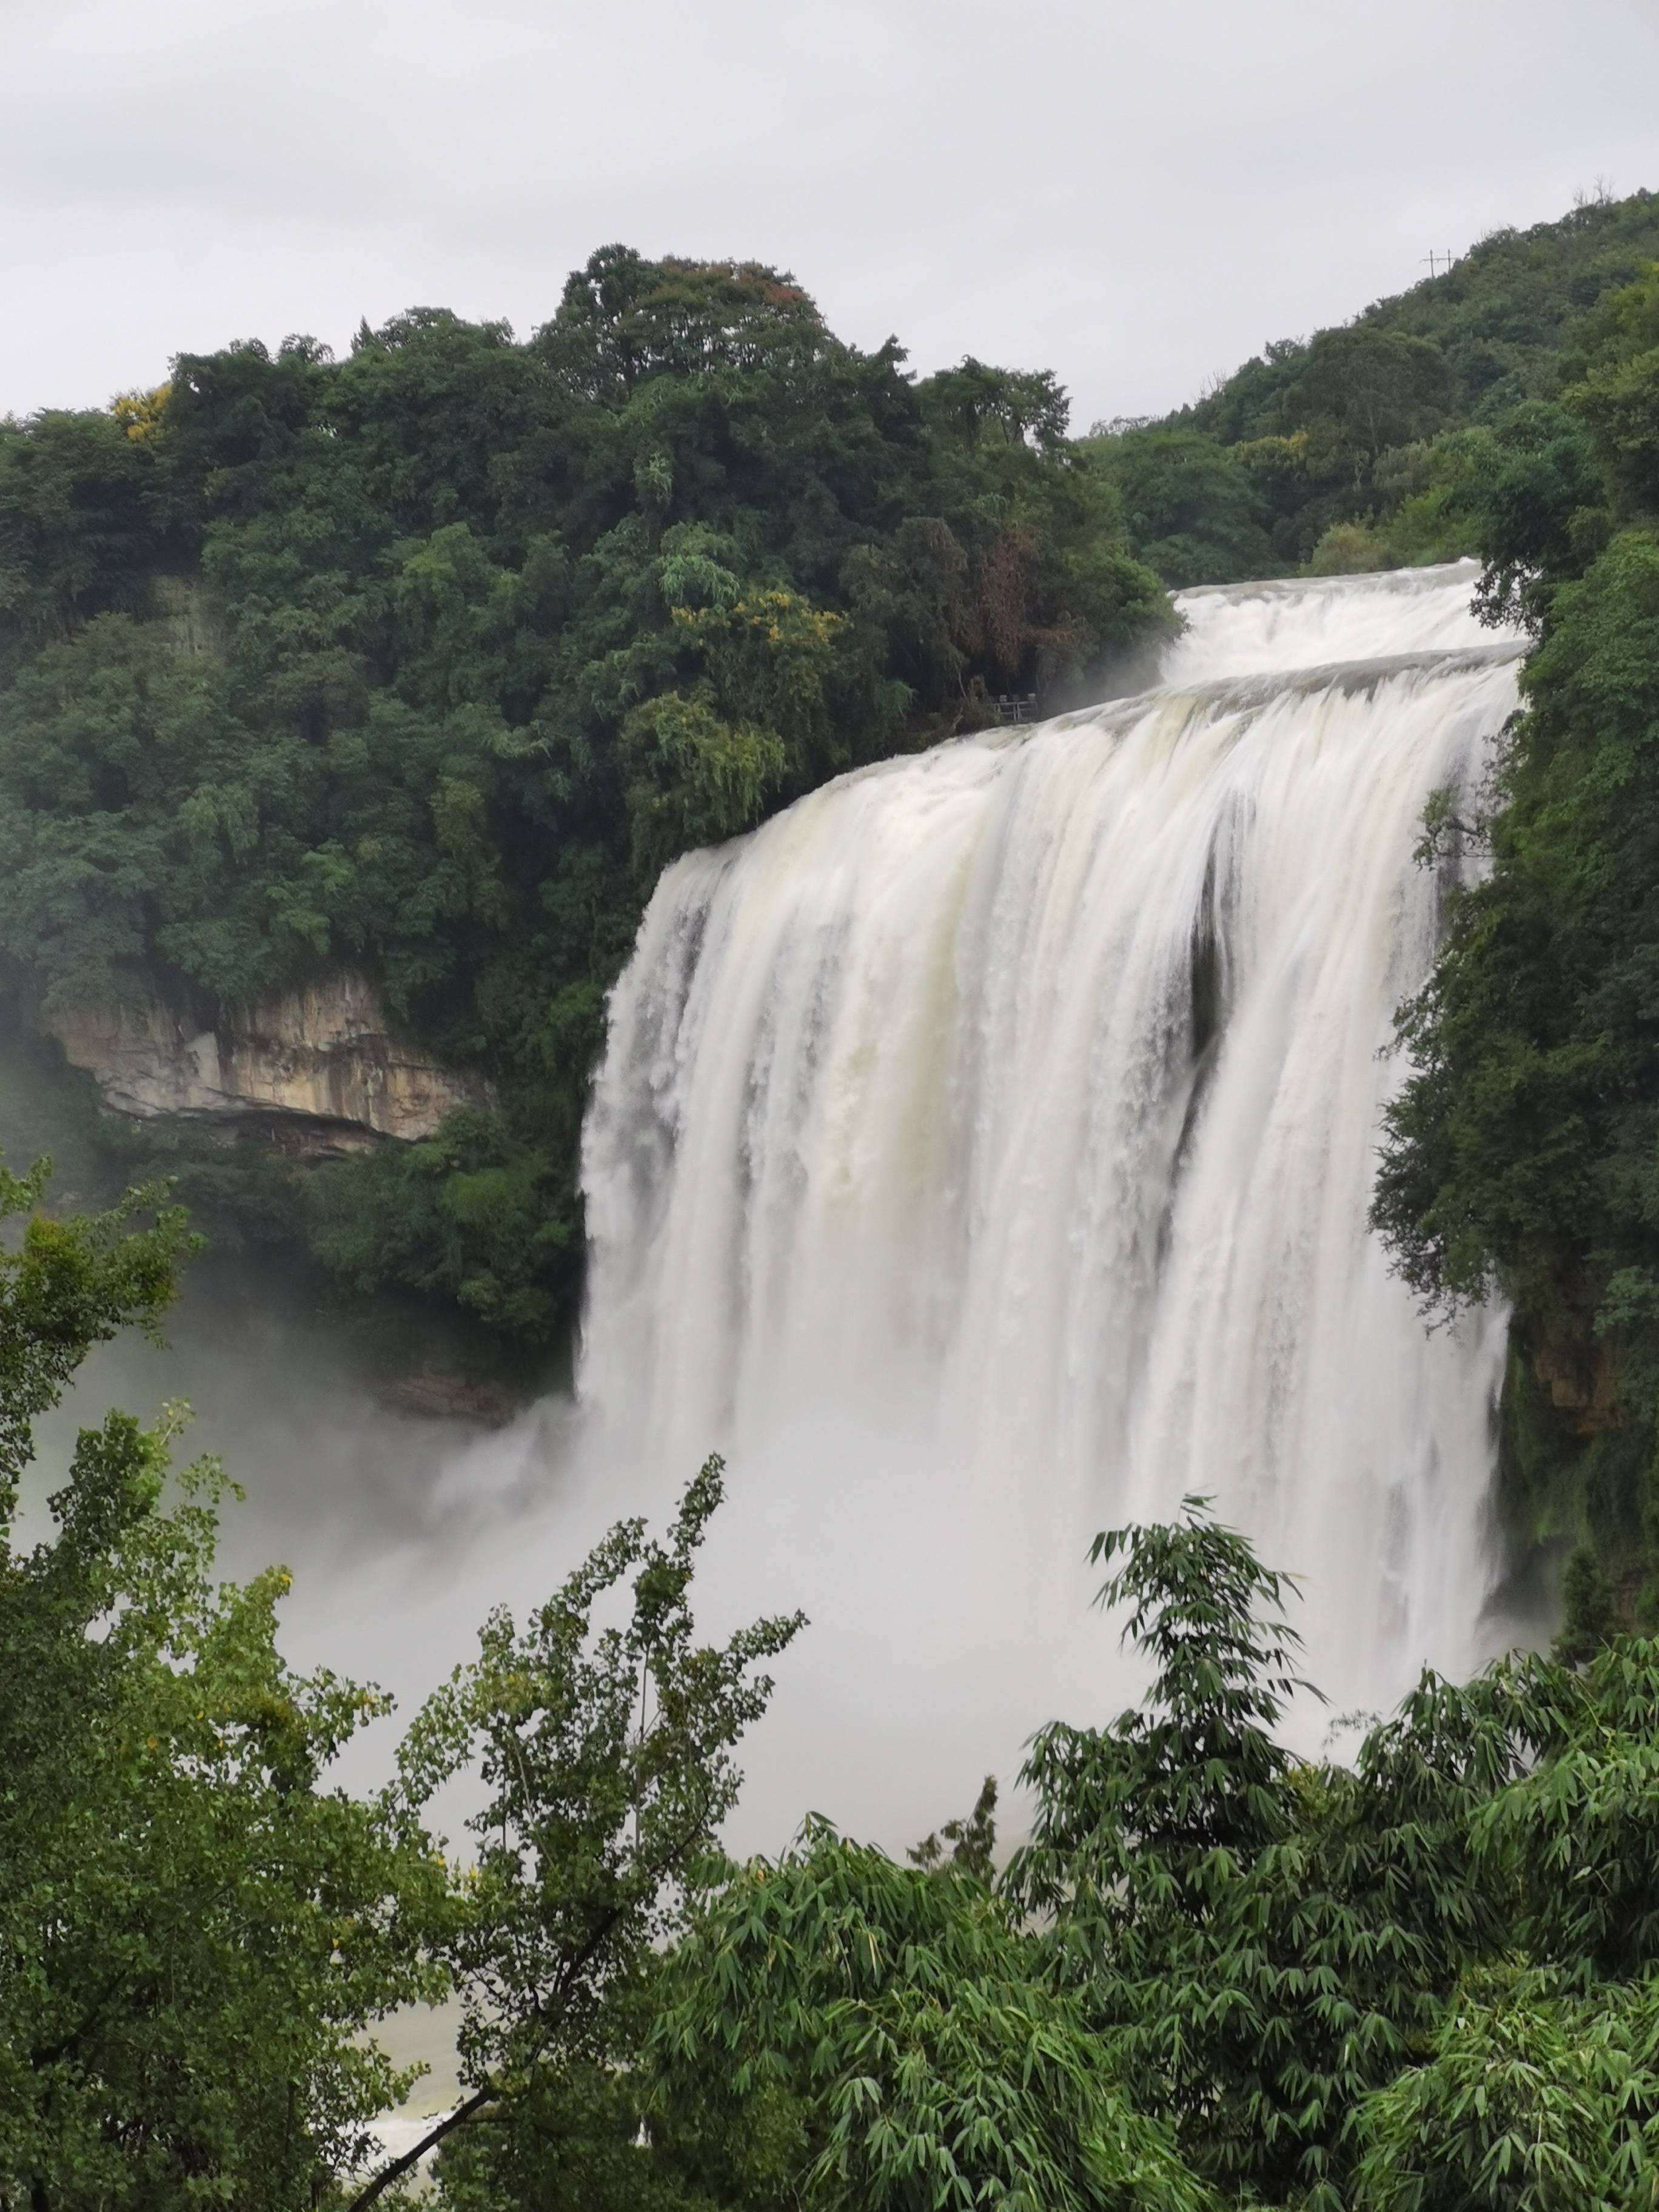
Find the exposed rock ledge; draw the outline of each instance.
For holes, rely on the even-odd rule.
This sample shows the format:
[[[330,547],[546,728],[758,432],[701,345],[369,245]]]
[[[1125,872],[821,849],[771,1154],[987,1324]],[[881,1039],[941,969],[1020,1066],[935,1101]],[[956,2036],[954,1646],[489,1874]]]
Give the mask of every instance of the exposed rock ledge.
[[[457,1108],[490,1104],[489,1087],[478,1077],[442,1068],[392,1034],[376,988],[361,973],[344,970],[321,982],[222,1006],[209,1018],[154,994],[142,1005],[92,1004],[46,1014],[43,1024],[57,1037],[70,1063],[92,1073],[106,1107],[134,1119],[190,1121],[228,1134],[261,1135],[314,1158],[364,1150],[383,1137],[412,1141],[428,1136]]]

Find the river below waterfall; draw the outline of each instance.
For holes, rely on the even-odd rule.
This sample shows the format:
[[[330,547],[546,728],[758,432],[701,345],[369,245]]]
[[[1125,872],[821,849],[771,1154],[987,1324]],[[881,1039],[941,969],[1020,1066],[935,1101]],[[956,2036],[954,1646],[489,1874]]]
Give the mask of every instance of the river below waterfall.
[[[1463,1669],[1510,1632],[1487,1602],[1502,1571],[1487,1515],[1502,1316],[1429,1334],[1364,1226],[1381,1107],[1402,1072],[1389,1053],[1393,1009],[1425,973],[1445,884],[1413,858],[1427,795],[1474,781],[1516,700],[1516,647],[1474,622],[1470,567],[1191,592],[1159,690],[1033,728],[986,732],[845,776],[731,846],[685,857],[663,877],[617,991],[585,1144],[592,1260],[577,1400],[552,1396],[497,1432],[387,1412],[305,1316],[276,1311],[232,1268],[185,1307],[167,1355],[132,1344],[98,1354],[70,1411],[186,1395],[249,1495],[227,1527],[233,1568],[281,1555],[297,1573],[284,1635],[292,1655],[382,1680],[408,1705],[461,1656],[488,1608],[542,1597],[612,1517],[663,1511],[708,1450],[727,1455],[731,1498],[708,1547],[708,1623],[802,1605],[814,1624],[784,1661],[732,1840],[775,1850],[810,1808],[896,1847],[969,1805],[985,1772],[1012,1776],[1024,1738],[1048,1717],[1101,1718],[1134,1690],[1083,1560],[1096,1528],[1171,1513],[1197,1491],[1303,1581],[1309,1666],[1340,1706],[1389,1702],[1424,1662]],[[44,1433],[46,1462],[61,1464],[70,1426]]]

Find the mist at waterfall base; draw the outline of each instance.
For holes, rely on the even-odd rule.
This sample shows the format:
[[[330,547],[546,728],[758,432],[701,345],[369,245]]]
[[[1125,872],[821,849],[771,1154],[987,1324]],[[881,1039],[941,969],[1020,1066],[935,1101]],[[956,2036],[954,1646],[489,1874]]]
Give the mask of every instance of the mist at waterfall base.
[[[1413,859],[1427,794],[1473,783],[1515,702],[1516,648],[1476,625],[1468,567],[1190,592],[1159,690],[1030,730],[990,732],[843,777],[732,846],[686,856],[664,875],[617,994],[586,1139],[592,1270],[578,1406],[551,1398],[497,1434],[385,1413],[308,1325],[216,1296],[186,1304],[167,1361],[135,1346],[100,1352],[73,1409],[185,1394],[250,1495],[228,1529],[233,1566],[282,1555],[297,1573],[284,1634],[292,1655],[380,1679],[409,1707],[460,1657],[489,1607],[536,1602],[620,1514],[662,1516],[708,1450],[726,1454],[730,1491],[700,1577],[709,1627],[801,1606],[813,1623],[781,1665],[774,1711],[750,1744],[735,1846],[776,1850],[810,1808],[896,1848],[969,1805],[984,1773],[1011,1778],[1030,1732],[1049,1717],[1105,1720],[1139,1686],[1091,1599],[1087,1539],[1102,1526],[1171,1515],[1195,1491],[1304,1582],[1308,1667],[1339,1707],[1391,1703],[1425,1662],[1461,1672],[1513,1631],[1486,1603],[1500,1571],[1486,1506],[1504,1330],[1495,1314],[1430,1334],[1364,1226],[1395,1007],[1426,972],[1444,883]]]

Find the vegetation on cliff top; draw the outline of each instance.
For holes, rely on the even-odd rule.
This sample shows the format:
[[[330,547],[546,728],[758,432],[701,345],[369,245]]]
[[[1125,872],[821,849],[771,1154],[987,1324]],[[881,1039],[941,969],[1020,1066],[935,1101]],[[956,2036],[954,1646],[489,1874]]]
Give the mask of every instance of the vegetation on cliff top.
[[[1133,546],[1173,586],[1315,571],[1376,568],[1478,552],[1480,538],[1457,495],[1473,465],[1470,434],[1558,392],[1586,320],[1606,294],[1637,278],[1659,254],[1659,196],[1643,191],[1621,201],[1589,198],[1558,222],[1491,234],[1441,273],[1369,308],[1348,325],[1273,343],[1195,403],[1164,419],[1097,424],[1087,444],[1118,487]]]
[[[687,847],[732,836],[842,769],[994,716],[994,694],[1081,697],[1108,659],[1168,624],[1162,587],[1127,552],[1110,483],[1066,434],[1066,399],[1051,377],[963,364],[917,383],[895,343],[866,355],[836,340],[793,281],[757,265],[650,262],[616,246],[571,277],[555,318],[527,341],[428,308],[361,333],[344,362],[304,337],[178,359],[170,387],[112,409],[0,425],[0,945],[51,1001],[118,994],[147,975],[210,1005],[350,959],[380,977],[393,1015],[441,1056],[487,1065],[502,1089],[503,1119],[462,1118],[433,1144],[328,1170],[311,1185],[317,1249],[349,1279],[446,1294],[520,1334],[547,1328],[579,1266],[576,1144],[604,1001],[659,867]]]

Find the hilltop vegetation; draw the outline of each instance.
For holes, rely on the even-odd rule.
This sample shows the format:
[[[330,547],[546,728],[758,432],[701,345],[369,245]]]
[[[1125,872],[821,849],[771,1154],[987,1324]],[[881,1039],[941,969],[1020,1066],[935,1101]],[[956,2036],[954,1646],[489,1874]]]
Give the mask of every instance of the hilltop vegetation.
[[[659,867],[687,847],[732,836],[842,769],[994,717],[994,694],[1083,696],[1103,659],[1168,624],[1162,587],[1127,552],[1109,483],[1066,435],[1066,400],[1052,379],[972,362],[917,383],[895,343],[867,355],[838,342],[793,281],[754,265],[653,263],[611,247],[570,278],[555,317],[529,339],[426,308],[361,333],[343,362],[306,337],[178,358],[170,386],[111,409],[0,425],[0,947],[50,1002],[121,996],[146,975],[224,1001],[354,960],[380,978],[393,1016],[437,1054],[495,1077],[503,1112],[457,1118],[434,1142],[325,1169],[307,1193],[313,1244],[348,1279],[453,1297],[503,1330],[544,1333],[574,1292],[580,1256],[576,1142],[604,1002]]]
[[[1273,343],[1199,401],[1162,420],[1096,426],[1086,444],[1119,489],[1133,550],[1173,586],[1292,574],[1382,568],[1477,552],[1479,532],[1458,493],[1480,461],[1470,432],[1495,427],[1522,404],[1549,398],[1573,377],[1576,349],[1599,300],[1638,276],[1659,254],[1659,196],[1644,191],[1621,201],[1590,199],[1557,222],[1492,234],[1446,270],[1369,308],[1346,325]]]

